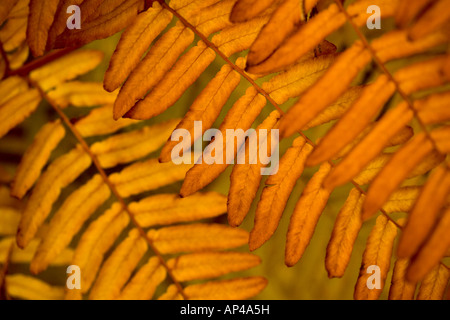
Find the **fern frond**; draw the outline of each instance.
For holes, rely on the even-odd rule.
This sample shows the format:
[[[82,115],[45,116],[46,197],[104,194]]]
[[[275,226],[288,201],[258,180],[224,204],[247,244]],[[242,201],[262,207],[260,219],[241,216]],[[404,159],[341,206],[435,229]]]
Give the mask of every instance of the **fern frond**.
[[[34,141],[26,151],[20,164],[16,171],[14,179],[11,186],[11,195],[17,198],[21,199],[25,194],[33,185],[40,175],[43,168],[48,161],[51,153],[57,146],[65,134],[65,130],[60,120],[56,120],[56,121],[48,123],[42,127],[36,135]]]
[[[382,214],[376,219],[376,223],[371,232],[367,240],[366,247],[364,252],[359,276],[355,288],[354,299],[378,299],[385,284],[386,277],[389,270],[393,248],[393,243],[397,234],[397,226]],[[368,267],[374,265],[379,267],[381,289],[375,288],[369,289],[367,283],[370,273],[368,273]]]

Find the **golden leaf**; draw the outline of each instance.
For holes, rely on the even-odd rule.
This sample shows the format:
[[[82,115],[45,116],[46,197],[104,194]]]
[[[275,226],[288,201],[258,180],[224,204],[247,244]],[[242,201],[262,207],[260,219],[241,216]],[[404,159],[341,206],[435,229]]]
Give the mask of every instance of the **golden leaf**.
[[[96,209],[106,201],[110,195],[110,191],[108,187],[104,182],[100,175],[96,175],[68,197],[66,199],[59,209],[52,218],[47,232],[40,244],[37,250],[30,267],[31,271],[36,274],[46,269],[49,264],[65,247],[69,245],[73,237],[81,228],[84,222],[94,213]]]
[[[34,56],[39,56],[43,55],[47,41],[48,33],[54,19],[54,16],[58,7],[60,0],[30,0],[30,13],[28,21],[27,34],[27,38],[28,44]]]
[[[24,196],[27,191],[31,188],[41,174],[41,171],[46,164],[50,157],[51,152],[55,149],[65,134],[65,130],[60,120],[56,120],[56,121],[48,123],[42,127],[36,135],[33,142],[24,154],[15,175],[11,188],[11,195],[20,199]]]
[[[122,288],[129,278],[135,268],[147,249],[147,244],[146,242],[137,229],[132,229],[128,234],[127,238],[119,244],[103,265],[89,295],[89,299],[96,300],[115,299],[119,297]]]
[[[115,203],[108,209],[101,216],[91,223],[81,238],[76,248],[72,264],[79,265],[81,272],[81,279],[82,285],[81,290],[84,294],[89,290],[95,278],[103,260],[105,254],[116,240],[122,231],[128,224],[130,219],[126,213],[122,211],[122,207],[119,203]]]
[[[181,198],[176,194],[160,194],[148,197],[136,202],[131,203],[129,207],[139,225],[143,227],[149,227],[157,225],[167,225],[182,222],[193,221],[217,216],[227,211],[226,201],[226,197],[220,194],[213,192],[198,193],[186,198]]]
[[[160,81],[176,61],[181,53],[191,44],[194,38],[193,32],[182,25],[178,24],[167,32],[152,46],[147,54],[130,75],[121,89],[114,105],[114,111],[113,115],[115,120],[121,117],[131,109],[137,100],[141,98]]]
[[[277,173],[268,177],[255,213],[255,223],[250,235],[250,240],[249,246],[252,251],[259,247],[272,236],[276,229],[290,195],[296,182],[303,172],[305,160],[312,150],[312,146],[308,145],[303,137],[299,137],[294,140],[293,144],[286,152],[280,160],[279,168]]]
[[[408,216],[407,222],[401,236],[398,249],[398,256],[402,258],[410,258],[417,252],[426,239],[438,219],[442,208],[450,191],[450,174],[445,167],[439,166],[433,173],[424,185],[418,198],[412,210]],[[439,240],[445,242],[443,238]],[[446,244],[443,249],[446,249]]]
[[[244,245],[248,240],[248,234],[245,230],[234,228],[219,224],[209,224],[195,223],[197,224],[171,226],[155,230],[151,230],[147,232],[148,238],[152,240],[156,248],[163,254],[185,252],[195,252],[209,250],[218,250],[238,247]]]
[[[200,40],[198,44],[181,57],[173,67],[146,97],[140,101],[126,113],[125,117],[136,119],[149,119],[161,113],[174,104],[181,96],[184,92],[203,72],[215,58],[215,54],[213,50],[209,48]]]
[[[356,238],[361,228],[362,224],[361,216],[362,204],[364,200],[364,196],[361,192],[354,188],[351,191],[344,205],[338,213],[330,240],[327,247],[325,263],[329,278],[338,277],[342,277],[349,262]]]
[[[111,92],[118,88],[140,61],[140,59],[150,44],[172,20],[172,14],[168,11],[162,8],[156,0],[151,8],[146,11],[138,15],[131,25],[127,27],[126,31],[122,35],[115,52],[111,58],[109,67],[105,74],[104,81],[104,86],[106,90]]]
[[[375,300],[379,298],[384,286],[388,271],[389,271],[394,240],[397,234],[397,227],[388,218],[381,214],[377,219],[375,224],[367,240],[366,247],[364,252],[359,276],[355,287],[354,298],[358,300]],[[372,265],[379,266],[380,280],[381,288],[368,289],[367,283],[371,274],[367,268]]]
[[[20,248],[24,248],[34,236],[39,227],[50,213],[53,204],[59,196],[62,188],[74,181],[80,174],[90,166],[91,160],[81,147],[78,146],[69,152],[61,156],[52,162],[45,172],[41,175],[36,184],[23,212],[19,227],[17,234],[17,242]]]
[[[329,172],[332,166],[328,163],[324,163],[309,181],[302,193],[296,205],[290,221],[286,239],[285,262],[287,266],[293,266],[299,261],[310,241],[314,232],[316,225],[327,202],[331,192],[321,187],[324,178]]]

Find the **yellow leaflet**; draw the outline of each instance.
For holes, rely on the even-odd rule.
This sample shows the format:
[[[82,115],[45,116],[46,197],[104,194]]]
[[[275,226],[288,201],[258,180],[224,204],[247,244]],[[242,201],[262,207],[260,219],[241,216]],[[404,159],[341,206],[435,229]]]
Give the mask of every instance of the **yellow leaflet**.
[[[219,33],[214,36],[211,41],[218,47],[218,49],[228,57],[238,52],[248,49],[251,45],[257,36],[259,32],[264,25],[268,20],[270,16],[265,16],[256,18],[249,21],[241,24],[237,24],[225,29]]]
[[[429,97],[426,102],[423,106],[419,107],[419,113],[418,115],[422,122],[426,124],[435,124],[443,122],[450,120],[450,108],[448,108],[450,101],[450,92],[446,92],[441,94],[434,94]]]
[[[19,0],[6,0],[2,2],[2,6],[0,8],[0,24],[1,26],[6,19],[11,11],[18,1]]]
[[[290,36],[268,57],[260,63],[255,62],[249,58],[247,62],[247,71],[254,74],[265,74],[282,70],[295,62],[308,52],[312,50],[329,34],[341,27],[345,22],[345,17],[343,13],[340,13],[338,8],[335,4],[331,4],[326,10],[322,11],[302,26]]]
[[[118,299],[129,300],[148,300],[152,298],[157,286],[166,278],[166,271],[162,265],[161,266],[158,257],[151,257],[145,265],[141,267],[130,281],[125,287],[122,291],[118,298]]]
[[[431,272],[429,272],[422,282],[417,296],[417,300],[442,300],[449,280],[450,274],[450,269],[441,264],[435,266]]]
[[[450,152],[450,126],[443,126],[437,129],[436,129],[431,132],[431,137],[436,145],[439,152],[443,155],[444,155]]]
[[[31,89],[23,93],[19,93],[0,105],[0,137],[2,137],[10,131],[10,130],[23,121],[33,112],[35,111],[41,100],[40,92],[36,89]]]
[[[203,9],[199,12],[188,17],[188,21],[195,26],[198,31],[207,37],[211,34],[221,30],[233,24],[229,20],[229,16],[233,6],[236,0],[222,0],[208,7]]]
[[[20,93],[22,93],[28,90],[28,85],[26,81],[22,78],[17,76],[12,76],[5,79],[0,82],[0,104],[2,104],[9,100],[11,98],[15,96]]]
[[[11,195],[17,198],[21,199],[25,194],[33,185],[41,173],[42,168],[45,166],[50,157],[51,153],[57,146],[65,134],[65,130],[59,119],[53,122],[49,122],[42,127],[36,135],[32,144],[29,146],[24,154],[15,174],[11,189]]]
[[[365,87],[362,91],[359,97],[346,113],[326,135],[320,142],[318,146],[308,159],[307,164],[311,166],[319,164],[332,158],[348,144],[352,142],[367,126],[373,118],[395,92],[395,86],[385,75],[381,75],[377,79],[374,84]]]
[[[257,256],[249,253],[233,252],[206,252],[202,253],[196,253],[183,255],[170,259],[167,263],[173,274],[177,280],[182,282],[187,281],[214,278],[231,273],[249,269],[258,265],[261,263],[261,259]]]
[[[33,273],[38,273],[46,269],[50,263],[65,247],[69,245],[74,235],[76,235],[84,223],[96,210],[100,206],[110,197],[110,189],[104,182],[100,175],[97,174],[90,180],[66,198],[64,202],[52,218],[50,222],[49,228],[41,243],[31,264],[30,269]]]
[[[406,259],[397,259],[394,267],[391,284],[389,291],[389,300],[413,300],[416,288],[416,283],[412,283],[407,281],[405,277],[407,268],[410,262]]]
[[[409,127],[410,126],[405,126],[397,133],[392,137],[390,139],[384,147],[386,148],[402,144],[408,141],[414,135],[413,128]],[[373,129],[374,125],[375,124],[371,123],[351,142],[342,149],[332,160],[344,157]]]
[[[108,13],[100,14],[101,8],[96,9],[100,15],[92,20],[84,23],[81,29],[77,30],[70,30],[66,29],[63,33],[56,38],[55,43],[55,48],[63,48],[69,46],[80,46],[99,39],[103,39],[115,34],[129,25],[135,20],[139,12],[143,10],[144,6],[144,1],[140,0],[136,0],[132,1],[122,1],[122,3],[111,11],[108,7]],[[102,3],[105,4],[110,5],[107,1]]]
[[[233,168],[230,178],[230,186],[228,194],[228,221],[231,226],[237,226],[241,224],[247,214],[259,188],[262,177],[261,170],[268,164],[263,164],[259,158],[260,150],[264,144],[267,156],[271,156],[271,129],[276,128],[277,122],[281,116],[279,112],[275,110],[256,128],[255,138],[257,139],[255,151],[250,156],[249,143],[248,139],[243,150],[245,153],[245,163],[241,164],[237,163]],[[260,135],[261,130],[265,130],[266,136],[264,137]],[[239,153],[238,157],[242,156]]]
[[[290,98],[297,97],[320,78],[329,66],[335,61],[335,55],[331,54],[329,55],[325,55],[304,61],[293,66],[286,71],[279,74],[262,84],[262,88],[274,99],[277,104],[282,104]]]
[[[423,10],[432,0],[418,0],[414,1],[406,0],[398,0],[398,4],[395,15],[395,20],[397,25],[403,28],[407,26],[411,20],[415,18],[415,16]]]
[[[253,87],[249,87],[244,96],[237,100],[227,114],[219,129],[222,133],[223,141],[218,140],[210,143],[207,148],[206,153],[210,153],[214,152],[214,159],[221,159],[221,163],[206,164],[202,156],[202,163],[198,163],[188,172],[181,188],[180,193],[183,197],[190,195],[201,189],[216,179],[227,167],[229,162],[234,159],[238,149],[244,141],[236,142],[234,140],[226,142],[226,129],[242,129],[244,132],[248,130],[266,103],[266,99],[256,91]],[[233,154],[226,155],[227,147],[234,150]]]
[[[185,129],[189,131],[191,138],[190,145],[192,145],[197,137],[195,137],[194,130],[194,121],[202,121],[202,134],[211,127],[219,115],[222,108],[228,100],[231,94],[240,82],[240,75],[229,66],[231,65],[225,64],[212,80],[207,85],[197,97],[179,124],[178,124],[176,129]],[[164,146],[162,150],[159,158],[161,162],[167,162],[172,160],[171,155],[173,147],[177,145],[180,141],[173,141],[169,139]],[[244,63],[242,58],[240,58],[236,62],[239,66]]]
[[[248,299],[253,297],[260,293],[266,286],[268,282],[264,277],[247,277],[245,278],[236,278],[229,280],[222,280],[212,281],[202,284],[196,284],[188,286],[184,289],[184,291],[188,298],[194,300],[233,300]]]
[[[202,9],[206,8],[209,6],[213,5],[218,2],[220,1],[218,0],[171,0],[170,3],[170,7],[177,11],[179,14],[186,18],[189,18],[189,15],[201,14]]]
[[[85,17],[81,19],[88,22],[98,19],[100,17],[107,15],[115,10],[120,7],[126,2],[136,2],[133,0],[104,0],[90,0],[84,1],[81,5],[81,11],[85,13],[84,15]]]
[[[176,26],[170,29],[162,35],[160,39],[152,46],[147,54],[144,58],[137,66],[130,75],[122,87],[115,103],[113,115],[115,120],[121,117],[133,107],[138,100],[143,98],[149,90],[159,83],[166,73],[175,63],[181,54],[192,42],[194,38],[193,32],[187,28],[179,21]]]
[[[81,271],[81,281],[82,285],[81,289],[82,293],[86,293],[90,288],[95,278],[103,260],[104,255],[117,239],[122,231],[128,224],[130,219],[126,212],[122,211],[122,207],[120,203],[116,202],[98,218],[92,222],[83,234],[76,248],[72,262],[80,267]]]
[[[403,187],[398,189],[397,191],[393,192],[388,201],[383,205],[383,209],[386,213],[399,212],[409,212],[413,206],[418,196],[420,191],[420,187],[412,186]]]
[[[166,291],[157,299],[159,300],[183,300],[183,298],[179,292],[177,287],[173,284],[172,284],[168,286]]]
[[[103,58],[103,54],[101,51],[91,50],[78,50],[49,63],[35,70],[30,73],[30,78],[38,83],[45,92],[61,83],[72,79],[93,69],[100,63]]]
[[[99,135],[104,135],[116,132],[122,128],[135,124],[139,122],[138,120],[128,119],[122,119],[114,120],[111,116],[113,109],[113,105],[105,105],[105,106],[94,109],[90,112],[87,116],[83,117],[75,123],[75,127],[78,131],[83,137],[87,137]]]
[[[303,20],[304,16],[303,8],[300,0],[289,0],[282,2],[259,33],[256,39],[249,49],[248,60],[252,61],[253,64],[259,64],[269,56],[282,42],[291,32],[297,28],[299,23]]]
[[[409,258],[416,254],[420,247],[425,241],[437,222],[442,208],[450,191],[450,174],[445,166],[439,166],[427,180],[412,210],[408,216],[408,219],[402,233],[398,248],[398,256],[402,258]],[[444,242],[444,239],[440,239]]]
[[[148,227],[158,225],[167,225],[182,222],[192,221],[215,217],[224,213],[227,211],[227,198],[219,193],[211,192],[205,193],[198,193],[186,198],[180,198],[178,194],[160,194],[151,196],[143,199],[138,202],[134,202],[130,203],[129,207],[140,227]]]
[[[450,236],[448,230],[450,230],[450,209],[444,209],[440,219],[436,223],[435,227],[432,233],[419,250],[418,254],[414,258],[407,272],[407,279],[411,281],[417,281],[422,279],[426,274],[430,272],[435,265],[439,264],[441,259],[445,256],[447,250],[450,246]],[[433,201],[429,202],[433,204]]]
[[[296,205],[290,220],[286,241],[285,260],[286,265],[291,266],[295,265],[300,259],[309,243],[321,214],[327,202],[331,192],[321,187],[324,178],[329,172],[332,166],[328,163],[324,163],[309,181],[302,193]]]
[[[109,93],[104,90],[102,84],[98,82],[89,82],[73,81],[71,82],[63,83],[48,93],[49,98],[61,108],[65,108],[70,105],[81,107],[93,106],[103,104],[111,104],[115,102],[118,92]]]
[[[197,45],[191,49],[178,60],[172,68],[144,99],[140,100],[136,105],[127,112],[126,117],[137,119],[148,119],[160,114],[175,103],[181,96],[197,79],[212,62],[215,57],[215,52],[206,46],[203,41],[199,41]]]
[[[6,286],[9,295],[16,298],[30,300],[62,300],[64,296],[64,288],[62,287],[52,286],[46,283],[41,280],[27,275],[21,274],[15,274],[11,275],[6,275]]]
[[[172,19],[172,14],[168,11],[162,8],[156,0],[151,8],[146,11],[138,15],[131,25],[128,26],[122,35],[114,53],[111,58],[109,67],[104,76],[104,86],[106,90],[111,92],[118,88],[123,81],[128,77],[131,72],[138,64],[142,56],[152,42],[164,29],[168,25]]]
[[[404,128],[406,124],[412,120],[413,114],[406,103],[403,103],[388,111],[383,117],[374,127],[345,157],[332,171],[324,183],[331,188],[341,185],[353,178],[366,167],[372,159],[376,157],[388,144],[390,140]],[[358,179],[368,179],[363,176],[359,176]],[[356,116],[352,114],[348,119]],[[327,152],[324,148],[323,152]]]
[[[298,130],[300,130],[329,105],[337,100],[347,89],[351,82],[370,60],[370,54],[358,40],[353,46],[337,58],[336,61],[316,83],[305,92],[294,106],[292,106],[280,122],[280,137],[288,137]],[[347,67],[351,62],[352,68]]]
[[[116,187],[119,193],[123,197],[127,197],[147,191],[157,189],[161,187],[181,180],[185,177],[187,170],[193,166],[190,164],[180,164],[178,165],[171,162],[167,163],[159,163],[158,159],[148,159],[150,160],[135,163],[125,168],[119,173],[114,173],[109,177],[111,181]]]
[[[364,251],[360,272],[355,288],[354,299],[359,300],[374,300],[378,299],[383,289],[390,266],[391,257],[393,248],[393,243],[397,233],[397,226],[382,214],[377,219],[375,224],[367,240],[366,247]],[[370,290],[367,285],[368,278],[372,275],[373,271],[368,273],[368,266],[375,265],[379,267],[381,289],[374,288]]]
[[[178,122],[179,122],[179,119],[173,119],[165,122],[150,126],[146,126],[142,129],[114,135],[102,141],[94,143],[91,147],[91,151],[97,156],[102,167],[107,168],[113,167],[121,163],[127,163],[143,157],[158,149],[168,138]]]
[[[199,223],[195,224],[180,225],[162,228],[157,230],[153,229],[148,231],[147,235],[154,243],[157,250],[163,254],[186,252],[194,252],[203,251],[220,250],[238,247],[247,243],[248,239],[248,232],[242,229],[234,228],[220,224],[206,224]]]
[[[450,12],[448,9],[450,5],[450,0],[439,0],[433,2],[432,6],[425,11],[409,30],[409,35],[411,39],[418,39],[430,34],[444,27],[446,23],[450,20]]]
[[[27,41],[30,48],[34,56],[40,56],[44,54],[45,48],[47,42],[48,32],[53,22],[59,2],[59,0],[30,0],[30,14],[28,19],[27,36]]]
[[[25,17],[27,17],[29,12],[29,0],[18,0],[17,4],[16,4],[10,12],[8,18],[16,18],[20,16]]]
[[[306,0],[302,1],[304,2],[305,11],[304,14],[308,14],[316,5],[319,1],[320,0]]]
[[[437,32],[422,38],[415,41],[411,41],[408,36],[407,31],[401,30],[395,30],[384,34],[384,35],[372,41],[371,46],[376,52],[378,58],[383,62],[406,57],[426,51],[426,50],[447,42],[447,35],[443,32]]]
[[[0,186],[0,206],[5,207],[11,207],[14,209],[22,210],[23,205],[22,201],[19,200],[10,196],[10,188],[3,184],[1,185]]]
[[[25,63],[28,58],[29,54],[29,49],[26,43],[22,43],[18,49],[10,54],[6,53],[10,64],[10,69],[15,70],[19,68]]]
[[[330,278],[343,276],[349,262],[355,241],[362,225],[361,215],[362,205],[365,196],[354,187],[350,192],[350,193],[344,205],[339,212],[335,221],[331,237],[327,247],[327,251],[325,261],[325,265],[328,272],[328,277]]]
[[[400,84],[400,88],[404,93],[409,94],[425,89],[437,87],[444,84],[450,80],[450,72],[445,72],[445,66],[450,64],[450,55],[441,55],[434,58],[409,65],[395,72],[394,77]]]
[[[256,17],[266,9],[270,7],[276,0],[238,0],[234,6],[230,16],[230,21],[234,23],[246,21]]]
[[[0,241],[0,262],[2,263],[6,260],[9,248],[13,245],[13,249],[10,262],[14,263],[24,263],[28,264],[31,262],[41,240],[39,239],[33,239],[28,246],[24,249],[19,249],[15,243],[14,237],[10,237],[4,238]],[[65,248],[51,263],[52,266],[66,266],[71,264],[74,252],[71,248]]]
[[[2,206],[4,205],[0,206],[0,235],[13,235],[17,232],[17,228],[20,220],[21,214],[20,210],[16,208],[8,206]]]
[[[395,14],[397,6],[399,0],[360,0],[353,3],[346,9],[352,20],[357,26],[365,26],[368,19],[371,15],[371,12],[367,12],[367,8],[372,5],[377,5],[380,9],[380,18],[384,19],[392,16]]]
[[[369,188],[363,208],[363,220],[368,219],[376,213],[388,199],[390,195],[394,192],[413,169],[423,160],[425,156],[431,153],[433,146],[423,133],[420,133],[407,143],[398,151],[394,154],[386,165],[380,172],[371,184]]]
[[[105,262],[102,267],[88,298],[94,300],[115,299],[119,297],[122,288],[127,281],[144,254],[147,250],[147,244],[144,238],[142,237],[137,229],[132,229],[129,233],[127,238],[120,243]]]
[[[86,9],[84,5],[88,3],[100,2],[100,0],[92,1],[87,1],[84,4],[84,0],[65,0],[61,2],[59,7],[60,9],[56,14],[53,22],[48,32],[47,48],[53,48],[55,41],[56,37],[66,30],[67,24],[68,15],[66,11],[70,5],[76,5],[80,7],[80,12],[82,12],[81,17],[81,25],[85,21],[87,16],[90,13]]]
[[[379,172],[388,162],[392,155],[391,153],[382,153],[376,157],[372,160],[369,163],[353,180],[360,185],[364,185],[370,183],[376,176]],[[408,179],[421,175],[426,173],[437,166],[443,161],[445,157],[437,152],[433,151],[422,160],[407,176]]]
[[[76,178],[90,166],[91,162],[90,158],[78,144],[77,147],[53,161],[46,170],[40,177],[37,182],[23,212],[17,235],[17,242],[20,248],[24,248],[34,236],[39,228],[50,213],[54,202],[58,199],[62,188],[73,182]]]
[[[16,18],[8,19],[4,26],[0,30],[0,40],[2,41],[4,50],[7,52],[11,52],[17,48],[25,41],[26,37],[27,25],[28,19],[24,17]]]
[[[265,183],[266,185],[263,190],[256,210],[254,227],[250,235],[249,249],[253,250],[259,247],[271,237],[278,226],[281,217],[287,202],[296,182],[302,174],[306,159],[312,150],[312,146],[306,143],[303,137],[299,137],[294,140],[293,144],[286,152],[280,160],[279,168],[277,173],[268,177]]]

